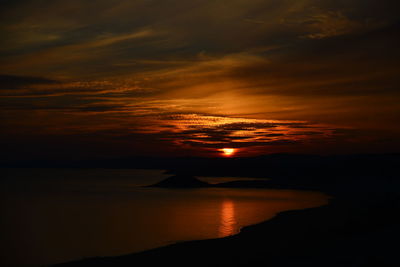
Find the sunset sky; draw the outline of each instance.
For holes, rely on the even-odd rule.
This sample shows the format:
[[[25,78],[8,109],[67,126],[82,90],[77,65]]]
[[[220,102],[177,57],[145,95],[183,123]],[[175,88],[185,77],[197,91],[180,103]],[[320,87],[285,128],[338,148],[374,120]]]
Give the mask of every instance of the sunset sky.
[[[400,2],[396,0],[141,0],[3,0],[0,9],[1,52],[0,63],[0,125],[1,159],[20,160],[24,159],[57,158],[76,159],[102,157],[146,156],[221,156],[221,148],[235,148],[236,156],[249,156],[272,153],[308,153],[325,154],[348,153],[383,153],[400,151]]]

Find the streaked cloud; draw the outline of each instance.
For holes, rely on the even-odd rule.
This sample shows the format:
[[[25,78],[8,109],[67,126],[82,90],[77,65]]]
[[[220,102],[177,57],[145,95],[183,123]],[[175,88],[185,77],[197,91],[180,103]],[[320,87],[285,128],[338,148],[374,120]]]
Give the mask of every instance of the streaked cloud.
[[[26,133],[45,142],[53,138],[62,140],[71,139],[81,143],[92,142],[84,136],[96,135],[100,143],[111,143],[123,150],[130,144],[132,151],[152,151],[157,147],[164,147],[167,153],[206,151],[228,145],[262,153],[266,151],[300,151],[344,151],[351,152],[376,142],[375,150],[400,147],[399,141],[389,147],[385,142],[400,133],[400,127],[397,122],[400,112],[399,100],[400,70],[398,1],[390,0],[377,1],[279,0],[188,1],[180,0],[150,1],[107,0],[85,1],[44,0],[39,7],[35,0],[5,1],[1,11],[0,33],[4,36],[0,50],[0,94],[2,133],[4,139],[17,144],[16,136]]]

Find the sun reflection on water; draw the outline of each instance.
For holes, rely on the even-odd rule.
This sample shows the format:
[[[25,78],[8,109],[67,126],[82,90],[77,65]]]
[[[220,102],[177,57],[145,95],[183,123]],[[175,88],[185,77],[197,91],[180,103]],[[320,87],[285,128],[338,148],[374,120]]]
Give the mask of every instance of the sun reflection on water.
[[[219,231],[219,236],[222,237],[232,235],[235,233],[235,227],[237,223],[236,221],[235,214],[235,207],[233,201],[229,200],[225,200],[222,202],[221,213]]]

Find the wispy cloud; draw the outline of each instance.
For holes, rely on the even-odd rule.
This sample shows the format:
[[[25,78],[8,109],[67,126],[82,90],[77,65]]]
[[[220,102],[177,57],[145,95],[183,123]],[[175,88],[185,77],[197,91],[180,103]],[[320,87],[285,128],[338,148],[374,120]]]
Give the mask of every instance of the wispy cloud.
[[[139,151],[163,146],[173,150],[180,147],[191,150],[227,146],[261,148],[276,146],[296,150],[336,143],[344,150],[351,150],[350,142],[369,143],[400,133],[400,127],[397,121],[400,113],[399,98],[399,45],[398,0],[375,1],[275,0],[195,1],[174,0],[158,1],[139,0],[135,1],[119,0],[79,1],[46,0],[39,6],[35,0],[21,0],[5,2],[0,11],[2,18],[0,33],[4,36],[0,50],[0,87],[1,121],[5,139],[9,140],[22,133],[41,135],[44,141],[50,136],[91,141],[82,137],[96,134],[100,143],[115,142],[130,144]],[[361,136],[372,136],[366,142]]]

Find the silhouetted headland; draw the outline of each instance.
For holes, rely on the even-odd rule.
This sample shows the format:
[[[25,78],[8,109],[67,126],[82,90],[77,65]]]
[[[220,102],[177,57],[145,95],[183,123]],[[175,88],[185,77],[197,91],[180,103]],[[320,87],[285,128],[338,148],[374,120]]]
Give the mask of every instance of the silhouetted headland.
[[[148,187],[171,188],[208,188],[212,187],[217,188],[274,188],[279,188],[279,186],[271,181],[261,180],[241,180],[211,184],[200,180],[194,176],[186,174],[179,174],[167,178],[157,183],[151,185],[145,186]]]
[[[159,182],[149,186],[147,187],[152,187],[171,188],[194,188],[211,187],[211,184],[208,183],[200,180],[197,178],[193,176],[184,174],[179,174],[172,176],[165,179]]]

